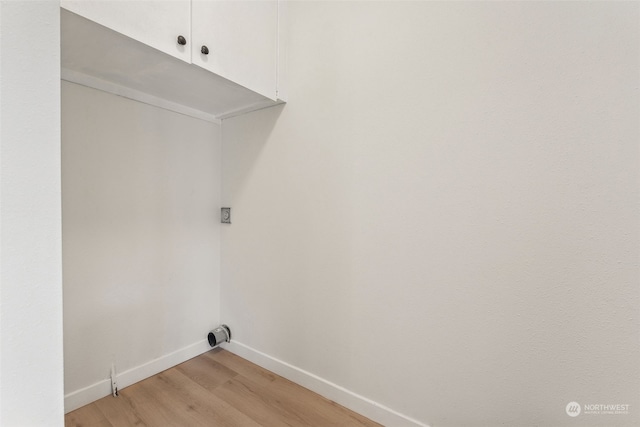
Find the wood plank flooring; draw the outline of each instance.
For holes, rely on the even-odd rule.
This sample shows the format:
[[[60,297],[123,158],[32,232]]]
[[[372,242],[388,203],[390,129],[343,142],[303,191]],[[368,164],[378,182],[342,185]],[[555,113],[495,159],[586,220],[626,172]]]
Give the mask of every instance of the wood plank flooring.
[[[277,375],[222,349],[218,348],[122,390],[117,398],[109,396],[69,413],[65,417],[65,427],[175,427],[210,426],[236,427],[278,426],[310,427],[341,426],[371,427],[380,425]]]

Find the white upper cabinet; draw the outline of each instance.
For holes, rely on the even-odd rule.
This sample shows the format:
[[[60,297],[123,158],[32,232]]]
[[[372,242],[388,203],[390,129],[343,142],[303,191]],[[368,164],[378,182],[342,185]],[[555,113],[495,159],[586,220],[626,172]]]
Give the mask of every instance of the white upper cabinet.
[[[224,118],[284,102],[283,67],[284,49],[282,27],[285,9],[283,3],[275,0],[61,0],[61,37],[62,57],[61,62],[63,79],[163,106],[179,104],[205,113],[217,119]]]
[[[68,10],[163,52],[187,62],[191,61],[191,0],[61,0],[61,6]],[[182,45],[178,43],[178,37],[183,36],[186,44]]]
[[[278,20],[278,1],[274,0],[243,1],[239,0],[192,0],[192,63],[239,84],[273,100],[277,100]]]

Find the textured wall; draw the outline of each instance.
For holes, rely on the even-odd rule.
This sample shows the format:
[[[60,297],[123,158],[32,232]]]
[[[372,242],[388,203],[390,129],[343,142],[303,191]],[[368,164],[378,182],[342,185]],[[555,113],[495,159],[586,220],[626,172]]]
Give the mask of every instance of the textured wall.
[[[220,241],[219,224],[221,158],[219,125],[189,117],[71,83],[62,82],[62,167],[65,378],[65,392],[70,393],[108,378],[112,362],[120,373],[205,340],[206,334],[219,320]]]
[[[61,247],[60,178],[60,98],[59,7],[55,1],[0,1],[0,203],[0,426],[63,426],[63,368]]]
[[[639,115],[638,3],[587,2],[290,2],[289,103],[283,108],[265,110],[223,122],[223,203],[232,206],[232,225],[223,229],[222,315],[239,341],[433,426],[640,425],[638,314],[639,300],[638,119]],[[629,415],[566,415],[565,406],[572,401],[583,404],[630,404]]]

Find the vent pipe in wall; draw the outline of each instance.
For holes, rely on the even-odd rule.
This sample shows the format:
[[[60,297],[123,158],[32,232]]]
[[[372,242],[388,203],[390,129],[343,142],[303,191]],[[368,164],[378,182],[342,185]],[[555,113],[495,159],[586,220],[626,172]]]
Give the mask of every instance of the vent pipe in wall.
[[[231,338],[231,333],[230,329],[227,325],[223,324],[212,331],[208,335],[208,341],[211,347],[214,347],[223,343],[224,342],[230,342]]]

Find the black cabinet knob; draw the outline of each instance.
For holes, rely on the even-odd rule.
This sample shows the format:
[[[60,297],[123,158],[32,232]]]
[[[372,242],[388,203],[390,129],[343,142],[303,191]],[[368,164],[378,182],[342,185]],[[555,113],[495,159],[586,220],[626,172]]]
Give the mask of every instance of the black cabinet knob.
[[[209,52],[209,50],[207,46],[203,45],[201,48],[201,53],[205,55],[207,55]]]
[[[181,35],[179,35],[177,39],[178,44],[181,45],[186,45],[186,38]]]

